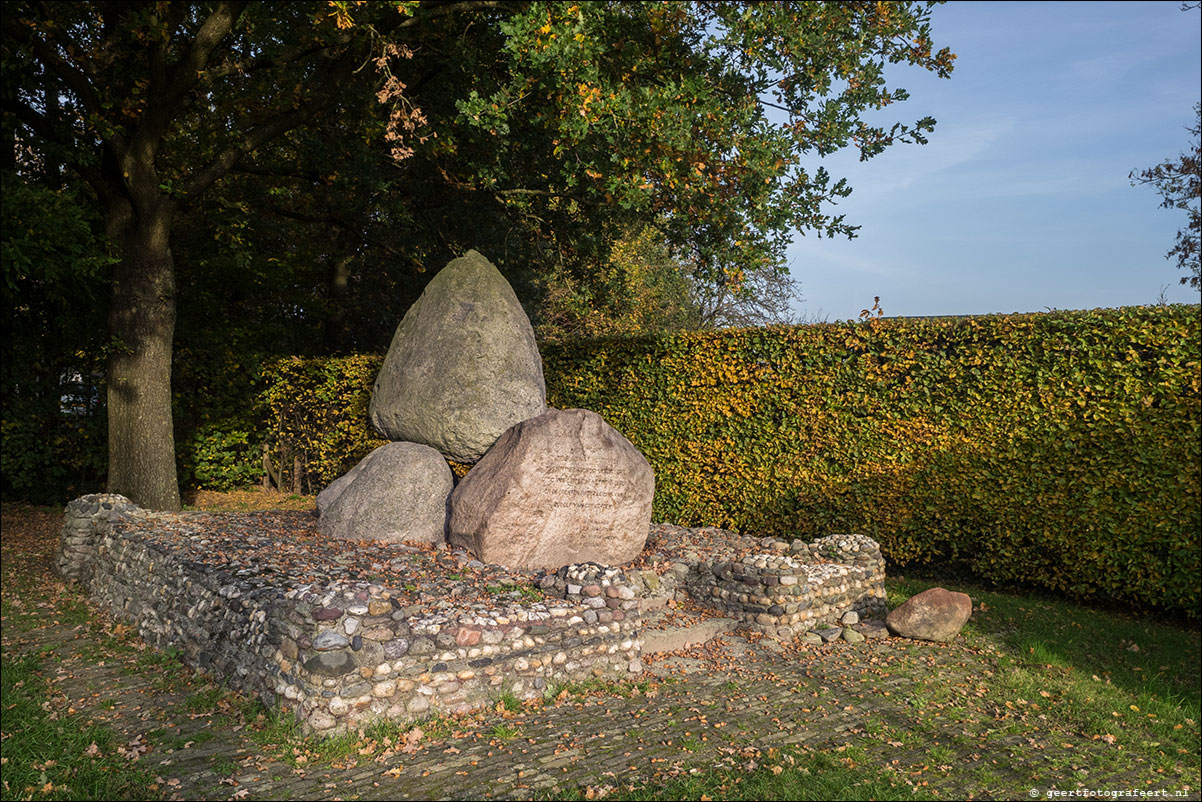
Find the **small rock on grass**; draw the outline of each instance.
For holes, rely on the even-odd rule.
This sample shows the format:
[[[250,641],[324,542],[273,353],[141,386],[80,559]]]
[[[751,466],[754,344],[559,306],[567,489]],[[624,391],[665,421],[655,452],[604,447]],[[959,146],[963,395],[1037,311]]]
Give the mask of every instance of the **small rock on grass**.
[[[887,615],[886,624],[890,631],[901,637],[942,642],[953,641],[970,617],[972,610],[971,598],[966,594],[935,587],[914,595]]]

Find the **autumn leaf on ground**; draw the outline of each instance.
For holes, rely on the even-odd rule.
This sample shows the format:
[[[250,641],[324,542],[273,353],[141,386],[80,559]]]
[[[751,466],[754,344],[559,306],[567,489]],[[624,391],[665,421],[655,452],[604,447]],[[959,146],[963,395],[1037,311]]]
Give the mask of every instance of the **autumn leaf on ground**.
[[[127,747],[118,747],[117,752],[128,760],[133,761],[138,761],[142,755],[152,751],[152,746],[145,741],[142,735],[139,734],[129,741]]]
[[[403,742],[399,748],[399,751],[409,754],[417,752],[419,748],[418,744],[424,736],[424,732],[421,728],[415,727],[406,733],[401,737]]]

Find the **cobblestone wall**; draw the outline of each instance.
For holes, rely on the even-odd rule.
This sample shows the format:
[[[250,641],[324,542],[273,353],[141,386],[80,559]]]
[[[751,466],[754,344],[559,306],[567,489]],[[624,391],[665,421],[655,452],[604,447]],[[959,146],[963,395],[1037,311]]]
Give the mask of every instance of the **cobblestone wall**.
[[[786,638],[835,623],[847,612],[855,612],[862,618],[881,618],[887,613],[884,584],[885,564],[876,542],[863,535],[836,535],[819,539],[808,544],[808,551],[833,561],[815,564],[800,562],[796,556],[775,553],[746,555],[739,560],[699,566],[691,591],[702,600],[748,627],[779,638]]]
[[[65,519],[55,563],[56,572],[64,578],[85,581],[89,578],[96,559],[96,547],[99,535],[110,532],[114,521],[119,520],[131,513],[138,512],[139,508],[123,496],[114,494],[89,494],[71,501],[65,508]]]
[[[135,623],[140,635],[154,647],[178,649],[187,663],[209,670],[235,688],[292,711],[311,731],[338,732],[380,716],[410,718],[434,712],[457,712],[488,704],[507,692],[523,699],[542,694],[548,683],[641,672],[638,603],[622,572],[593,566],[567,566],[542,582],[553,598],[520,604],[456,606],[430,610],[401,605],[387,588],[366,582],[288,587],[286,581],[250,571],[225,570],[184,559],[139,533],[139,524],[166,516],[139,510],[123,498],[93,496],[69,504],[57,565],[62,576],[83,581],[94,597],[118,617]]]
[[[756,538],[713,528],[687,528],[666,524],[654,524],[648,550],[654,552],[653,563],[661,568],[628,571],[640,595],[646,600],[692,598],[721,615],[739,621],[742,628],[754,630],[782,640],[835,623],[847,612],[856,612],[863,619],[883,618],[886,614],[885,563],[878,544],[864,534],[830,535],[813,541],[786,541],[771,537]]]
[[[56,564],[61,576],[81,581],[115,616],[133,623],[146,641],[159,649],[178,649],[188,664],[209,670],[231,686],[295,713],[309,731],[339,732],[378,717],[411,718],[435,712],[453,713],[489,704],[505,693],[524,699],[542,694],[550,683],[597,677],[621,677],[642,672],[642,604],[663,593],[693,597],[746,626],[783,639],[832,622],[852,609],[866,618],[884,612],[884,564],[875,541],[859,535],[827,537],[806,545],[760,540],[714,530],[673,529],[679,543],[709,543],[701,552],[666,544],[650,568],[630,566],[627,570],[585,563],[537,577],[525,588],[533,598],[501,601],[451,598],[413,605],[399,589],[364,581],[307,583],[235,561],[218,564],[195,558],[183,545],[190,540],[206,543],[203,528],[188,515],[142,511],[121,496],[91,495],[69,503]]]

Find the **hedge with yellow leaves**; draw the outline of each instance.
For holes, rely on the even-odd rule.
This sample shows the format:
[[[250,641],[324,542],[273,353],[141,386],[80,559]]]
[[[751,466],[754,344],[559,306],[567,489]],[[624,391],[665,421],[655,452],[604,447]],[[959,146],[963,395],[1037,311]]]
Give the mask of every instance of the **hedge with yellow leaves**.
[[[689,333],[646,339],[598,340],[543,348],[549,405],[594,409],[642,450],[656,471],[655,518],[685,525],[714,525],[749,533],[809,539],[833,532],[862,532],[878,540],[892,564],[961,564],[994,583],[1035,585],[1084,599],[1104,599],[1198,615],[1199,531],[1202,527],[1199,309],[1195,305],[953,319],[887,319],[855,323]],[[380,442],[366,426],[365,408],[379,357],[295,362],[273,382],[276,438],[305,453],[310,474],[329,481]],[[310,378],[304,387],[286,381],[302,373]]]

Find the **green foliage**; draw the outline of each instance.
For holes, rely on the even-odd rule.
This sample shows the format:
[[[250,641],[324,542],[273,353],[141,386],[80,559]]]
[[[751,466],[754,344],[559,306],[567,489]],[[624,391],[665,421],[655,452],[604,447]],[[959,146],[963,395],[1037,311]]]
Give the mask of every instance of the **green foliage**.
[[[103,417],[95,415],[66,415],[54,410],[49,414],[38,415],[27,406],[5,407],[0,434],[0,460],[3,464],[3,491],[6,499],[20,499],[36,503],[60,505],[79,495],[97,490],[104,475],[106,460],[106,440]]]
[[[85,386],[103,360],[105,346],[104,321],[108,305],[100,275],[109,261],[94,229],[96,222],[74,193],[33,184],[7,172],[2,177],[3,202],[0,215],[0,259],[4,273],[0,289],[3,306],[4,353],[0,383],[3,412],[0,447],[4,466],[2,484],[4,497],[56,504],[96,488],[104,475],[106,439],[102,405],[98,397],[79,399],[69,412],[64,411],[64,395],[77,388],[89,397],[88,387],[74,388],[65,380],[75,374],[83,375]]]
[[[188,460],[184,467],[185,482],[192,487],[226,491],[246,487],[260,478],[263,473],[261,452],[253,433],[243,430],[224,430],[218,425],[208,425],[194,432],[189,440],[180,442],[182,449],[181,456]]]
[[[919,4],[862,5],[796,3],[658,4],[533,2],[499,22],[502,50],[457,98],[458,120],[470,123],[459,141],[496,154],[493,164],[478,162],[477,179],[486,189],[505,184],[519,164],[529,168],[521,174],[553,198],[570,198],[580,205],[664,215],[661,223],[671,243],[690,247],[698,273],[715,282],[740,284],[742,272],[779,266],[791,229],[807,229],[830,235],[852,233],[853,228],[823,206],[851,191],[822,170],[807,171],[801,159],[810,152],[827,153],[855,143],[865,159],[898,142],[922,142],[935,121],[928,118],[882,130],[860,119],[867,112],[907,98],[905,91],[885,87],[884,62],[903,63],[947,76],[954,57],[948,50],[934,51],[929,28],[930,7]],[[551,202],[529,203],[539,196],[505,197],[506,203],[555,211]],[[780,110],[784,123],[769,122],[766,103]]]
[[[55,190],[25,181],[6,171],[0,183],[4,201],[0,215],[3,247],[1,258],[5,290],[12,294],[33,286],[52,288],[62,308],[81,301],[92,300],[91,284],[112,261],[100,248],[92,229],[93,219],[74,192],[67,190]]]
[[[567,265],[556,265],[541,281],[542,299],[536,313],[538,338],[542,342],[554,342],[602,336],[628,336],[660,331],[673,331],[699,328],[702,324],[699,306],[691,296],[687,266],[674,256],[653,226],[643,226],[615,243],[603,268],[572,271]]]
[[[860,531],[879,540],[890,562],[908,565],[962,563],[990,582],[1032,584],[1072,596],[1197,613],[1200,521],[1199,323],[1196,305],[960,319],[900,320],[671,334],[652,338],[603,340],[547,346],[543,353],[550,405],[594,409],[639,447],[656,469],[655,518],[687,525],[715,525],[755,534],[809,539],[838,531]],[[271,380],[272,438],[302,455],[310,476],[331,480],[380,443],[368,429],[365,412],[379,357],[283,362]]]
[[[278,454],[286,486],[300,485],[309,492],[316,492],[345,472],[371,451],[385,443],[369,426],[367,416],[371,387],[383,361],[379,356],[358,355],[331,359],[283,359],[269,366],[264,401],[269,411],[269,439]],[[296,475],[294,466],[300,466],[300,475]]]
[[[595,409],[648,455],[657,474],[656,519],[806,539],[837,531],[862,531],[879,540],[891,562],[910,564],[963,562],[991,581],[1030,583],[1072,595],[1197,612],[1199,557],[1199,338],[1196,306],[951,320],[894,321],[679,335],[655,340],[598,342],[550,348],[544,354],[550,404]]]
[[[263,434],[266,411],[262,403],[263,366],[269,358],[253,349],[251,336],[230,325],[228,339],[205,337],[194,331],[185,343],[177,348],[173,368],[173,415],[177,447],[177,463],[182,486],[198,489],[229,490],[253,484],[263,475]]]

